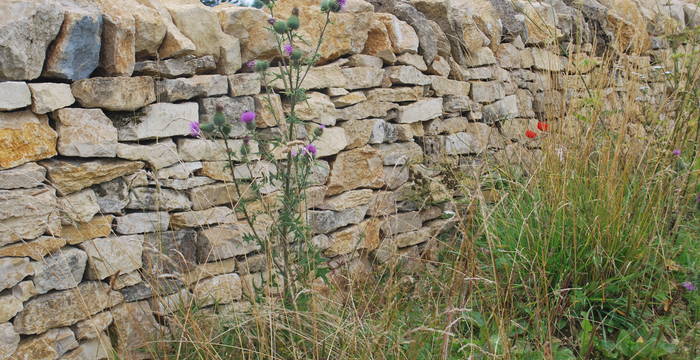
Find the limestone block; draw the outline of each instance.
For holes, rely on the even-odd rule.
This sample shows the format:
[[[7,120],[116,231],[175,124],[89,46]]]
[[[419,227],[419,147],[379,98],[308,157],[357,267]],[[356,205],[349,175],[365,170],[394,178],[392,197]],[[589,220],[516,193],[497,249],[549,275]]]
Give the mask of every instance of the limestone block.
[[[0,169],[4,169],[14,167],[32,161],[48,158],[56,155],[56,141],[57,137],[56,132],[48,125],[48,118],[44,115],[36,115],[28,111],[6,113],[0,111]]]
[[[87,268],[85,275],[86,279],[101,280],[117,273],[127,273],[141,268],[142,264],[142,252],[144,239],[142,235],[132,235],[130,236],[119,236],[95,239],[86,241],[80,244],[80,248],[84,250],[88,257]]]
[[[153,78],[147,77],[95,77],[76,81],[71,86],[73,95],[83,107],[90,108],[100,108],[112,111],[134,111],[156,101]]]
[[[56,125],[58,136],[58,152],[62,155],[66,156],[89,157],[115,157],[117,148],[117,130],[113,125],[111,120],[99,109],[64,108],[54,112],[52,118],[56,120]]]

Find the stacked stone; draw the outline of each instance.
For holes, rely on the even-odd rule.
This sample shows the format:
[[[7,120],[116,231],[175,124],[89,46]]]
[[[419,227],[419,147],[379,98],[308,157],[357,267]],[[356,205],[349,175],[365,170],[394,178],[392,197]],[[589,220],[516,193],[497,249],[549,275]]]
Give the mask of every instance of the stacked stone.
[[[247,306],[242,294],[246,284],[260,285],[269,275],[259,246],[243,240],[250,228],[232,206],[239,199],[231,182],[222,139],[201,139],[190,137],[190,122],[208,123],[219,104],[233,124],[230,136],[234,151],[241,148],[245,127],[235,121],[245,111],[256,111],[258,131],[271,135],[281,129],[275,121],[288,105],[282,97],[273,94],[271,108],[266,107],[264,85],[258,75],[241,68],[241,64],[254,59],[274,60],[276,44],[266,30],[268,16],[262,10],[226,5],[209,8],[194,0],[101,0],[79,1],[19,0],[0,3],[0,72],[0,359],[107,359],[113,350],[127,358],[149,357],[137,349],[150,339],[168,336],[170,314],[191,301],[217,311],[241,312]],[[310,99],[297,110],[307,124],[300,136],[324,124],[307,198],[308,220],[316,244],[339,272],[344,264],[359,270],[398,259],[419,259],[429,243],[455,220],[445,218],[453,194],[437,181],[437,174],[420,163],[447,158],[457,164],[489,155],[508,160],[532,157],[537,144],[523,137],[548,110],[584,93],[581,83],[595,67],[588,59],[597,59],[589,26],[596,25],[614,46],[648,46],[650,56],[660,58],[668,51],[654,32],[657,17],[673,19],[678,26],[698,25],[694,4],[675,2],[653,10],[630,5],[625,12],[603,4],[584,13],[560,3],[524,3],[519,11],[504,1],[416,1],[393,4],[383,14],[362,0],[349,0],[325,35],[320,63],[304,80]],[[279,0],[278,14],[289,14],[293,5],[300,7],[303,35],[314,40],[323,21],[315,0]],[[253,181],[275,170],[271,163],[258,160],[251,166],[236,166],[237,178]],[[578,37],[589,44],[567,58],[547,43],[553,33],[563,45]],[[639,20],[652,32],[620,32],[631,38],[612,38],[621,25],[641,28]],[[622,58],[637,63],[641,73],[653,72],[649,56]],[[649,76],[642,80],[651,88],[646,102],[665,89]],[[265,198],[274,204],[277,187],[264,187]],[[547,18],[543,24],[528,23],[527,18]],[[618,74],[623,92],[622,82],[635,74]],[[579,84],[563,90],[563,83]]]

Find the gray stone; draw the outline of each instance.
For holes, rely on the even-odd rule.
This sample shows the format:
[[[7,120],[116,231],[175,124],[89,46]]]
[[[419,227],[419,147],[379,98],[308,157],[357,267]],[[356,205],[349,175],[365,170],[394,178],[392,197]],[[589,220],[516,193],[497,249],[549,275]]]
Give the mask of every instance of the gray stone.
[[[402,213],[387,216],[381,226],[382,233],[386,236],[391,236],[420,229],[422,224],[419,212],[415,211],[414,212]]]
[[[225,119],[231,123],[232,130],[229,134],[230,137],[242,137],[247,131],[244,124],[240,122],[240,117],[243,112],[250,111],[255,111],[255,103],[254,98],[247,96],[239,97],[227,97],[205,98],[199,100],[200,110],[199,120],[200,124],[205,124],[213,121],[217,106],[222,106]]]
[[[5,258],[0,258],[0,272],[4,275],[0,279],[0,291],[10,288],[14,286],[26,277],[34,274],[34,269],[29,260],[29,258],[23,257],[19,258],[15,257],[9,257]]]
[[[85,278],[93,280],[101,280],[118,273],[127,273],[141,268],[142,264],[142,253],[144,238],[142,235],[132,235],[128,236],[124,236],[101,238],[85,241],[79,245],[88,255],[87,269],[85,273]]]
[[[0,359],[8,359],[16,350],[20,341],[20,336],[14,329],[13,325],[10,323],[2,323],[0,326]]]
[[[114,122],[118,129],[118,136],[120,141],[130,141],[161,138],[184,135],[189,135],[191,131],[190,123],[198,121],[199,116],[199,112],[197,103],[190,102],[177,104],[163,103],[158,103],[150,105],[135,114],[129,114],[123,113],[113,118]]]
[[[340,211],[322,210],[308,210],[308,222],[311,228],[313,234],[326,234],[349,224],[357,224],[363,220],[368,208],[365,204],[365,206],[358,206],[353,208]]]
[[[477,102],[482,103],[491,103],[504,97],[505,97],[505,88],[501,82],[495,81],[488,82],[472,82],[471,95],[472,99]]]
[[[133,302],[148,299],[153,296],[154,292],[150,285],[144,282],[142,282],[135,285],[126,287],[119,290],[124,298],[124,302]]]
[[[201,281],[194,286],[193,291],[194,298],[199,306],[205,306],[215,304],[227,304],[241,299],[242,295],[242,287],[241,280],[238,274],[225,274],[206,279]]]
[[[372,117],[375,118],[384,118],[390,110],[398,108],[398,105],[390,102],[378,101],[366,101],[354,105],[337,110],[336,115],[338,120],[358,120]]]
[[[127,184],[123,178],[116,178],[116,179],[93,186],[92,188],[97,197],[97,202],[100,208],[100,213],[120,213],[125,208],[129,201],[129,189]]]
[[[88,256],[84,251],[74,248],[69,247],[61,250],[53,255],[47,257],[42,261],[34,264],[35,270],[33,281],[37,292],[41,294],[45,293],[51,290],[63,290],[72,288],[77,286],[82,280],[85,269]]]
[[[216,63],[213,56],[206,56],[199,58],[192,55],[158,61],[148,60],[135,63],[134,75],[143,75],[161,78],[175,78],[185,76],[191,76],[198,73],[203,73],[212,71],[216,69]]]
[[[168,79],[157,81],[155,86],[157,99],[162,102],[173,102],[208,96],[225,95],[228,91],[228,80],[226,76],[220,75],[199,75],[189,78]]]
[[[43,114],[72,105],[75,101],[69,84],[51,83],[32,83],[28,85],[31,91],[32,101],[32,112],[39,114]]]
[[[118,157],[131,160],[141,160],[147,162],[153,169],[157,170],[177,163],[179,160],[176,144],[170,138],[166,138],[155,143],[146,145],[137,144],[121,143],[117,144],[116,152]]]
[[[445,144],[444,151],[449,155],[472,154],[478,154],[482,153],[486,150],[488,143],[490,131],[490,127],[488,125],[481,123],[470,123],[469,126],[468,132],[463,132],[447,135],[445,138]]]
[[[4,295],[0,295],[0,323],[6,322],[10,320],[23,310],[23,305],[22,301],[16,298],[11,294]]]
[[[178,153],[181,160],[189,162],[196,161],[227,161],[228,159],[224,140],[208,140],[183,138],[177,139]],[[243,140],[229,140],[228,143],[230,148],[235,154],[239,154],[243,144]],[[251,140],[249,147],[251,154],[254,154],[258,152],[257,142]],[[250,155],[248,160],[254,160],[258,157],[256,155]]]
[[[199,263],[210,262],[247,254],[260,249],[260,245],[255,242],[244,239],[244,234],[252,234],[252,229],[246,224],[241,223],[237,224],[221,225],[198,231],[197,243],[197,258]]]
[[[149,187],[138,187],[131,190],[129,194],[129,202],[126,208],[136,210],[160,211],[185,210],[191,208],[191,202],[185,194],[174,190],[153,188]]]
[[[476,103],[468,96],[445,96],[443,103],[443,111],[447,113],[458,112],[464,112],[471,111],[476,108],[477,103]]]
[[[153,277],[163,274],[183,274],[193,268],[196,263],[197,232],[190,229],[185,229],[176,231],[166,231],[159,233],[149,233],[144,235],[143,256],[143,264],[144,274],[148,277]]]
[[[229,95],[233,97],[253,95],[258,95],[261,91],[261,82],[260,75],[256,73],[242,73],[228,76],[229,86]]]
[[[510,119],[518,116],[518,110],[517,95],[511,95],[483,107],[483,118],[488,123]]]
[[[32,188],[40,186],[45,179],[46,169],[34,163],[26,163],[26,164],[6,170],[0,170],[0,189]]]
[[[60,227],[60,219],[55,191],[55,189],[41,187],[30,189],[0,190],[0,233],[0,246],[23,240],[33,239],[45,233],[50,233]]]
[[[389,123],[382,119],[371,119],[365,121],[369,121],[373,122],[371,133],[368,143],[373,144],[389,143],[394,142],[398,139],[398,130],[394,124]]]
[[[41,75],[48,46],[54,39],[59,32],[63,20],[63,11],[52,2],[44,0],[34,1],[3,1],[0,6],[0,34],[0,80],[31,80],[37,78]]]
[[[60,360],[105,360],[110,359],[113,355],[114,350],[113,350],[110,339],[104,332],[100,334],[98,334],[99,338],[90,339],[86,341],[81,342],[79,346],[62,356]]]
[[[23,108],[28,106],[32,103],[31,94],[26,82],[0,82],[0,111],[9,111]]]
[[[423,161],[423,150],[419,145],[413,142],[400,142],[402,143],[384,144],[380,144],[375,147],[379,152],[385,166],[401,165],[419,163]]]
[[[88,78],[98,66],[99,62],[103,19],[100,10],[83,3],[64,7],[65,11],[61,31],[48,50],[42,77],[70,80],[74,81]]]
[[[468,96],[470,89],[470,83],[462,81],[453,80],[449,79],[439,76],[431,76],[432,81],[431,86],[434,91],[436,96],[454,95],[463,96]]]
[[[167,212],[150,212],[148,213],[132,213],[116,218],[117,223],[116,232],[120,234],[134,234],[151,232],[164,231],[168,229],[169,221],[169,216]]]
[[[401,123],[411,123],[424,121],[436,118],[442,115],[443,107],[443,98],[428,98],[430,99],[421,100],[411,104],[399,107],[398,122]]]
[[[117,159],[103,159],[89,160],[63,159],[53,158],[39,163],[47,169],[47,178],[60,194],[69,194],[91,186],[97,184],[112,180],[118,177],[134,173],[142,168],[144,164],[138,161],[132,161]]]
[[[93,281],[80,283],[76,288],[52,292],[38,296],[25,303],[23,311],[16,316],[13,322],[16,331],[21,334],[39,334],[56,327],[69,326],[100,312],[121,302],[123,297],[117,292],[111,291],[108,283]]]
[[[178,162],[178,163],[168,167],[160,169],[157,174],[158,179],[185,179],[190,178],[195,171],[201,169],[203,165],[202,162],[196,161],[194,162]]]
[[[67,352],[79,346],[71,330],[67,328],[52,329],[38,336],[27,338],[21,341],[12,359],[20,359],[24,360],[33,359],[57,359]]]
[[[117,130],[113,125],[111,120],[99,109],[64,108],[54,112],[52,118],[56,120],[58,139],[57,147],[60,154],[66,156],[89,157],[115,157],[117,148]]]
[[[428,85],[431,83],[431,79],[429,76],[422,74],[419,70],[412,66],[391,66],[386,68],[385,69],[385,76],[389,79],[392,84],[407,85]]]
[[[58,198],[58,203],[61,211],[62,221],[64,224],[81,223],[89,222],[100,209],[98,204],[96,195],[92,189],[83,189],[83,190]]]
[[[96,314],[92,317],[79,322],[72,327],[73,332],[78,340],[93,339],[97,338],[102,332],[106,330],[108,326],[112,323],[113,319],[111,312],[107,311]]]

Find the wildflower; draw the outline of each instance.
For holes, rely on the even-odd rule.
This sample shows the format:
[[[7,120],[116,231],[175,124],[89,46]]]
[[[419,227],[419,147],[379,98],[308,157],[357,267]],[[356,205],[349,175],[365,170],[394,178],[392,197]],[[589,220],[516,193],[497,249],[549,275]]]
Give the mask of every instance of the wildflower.
[[[292,157],[296,157],[298,155],[298,151],[295,147],[294,149],[291,149],[290,153]]]
[[[255,60],[251,60],[246,63],[246,66],[251,70],[255,70],[256,65],[256,61]]]
[[[255,119],[256,118],[256,114],[254,112],[250,111],[246,111],[241,115],[240,120],[243,123],[248,124],[252,123]]]
[[[273,26],[274,29],[277,34],[282,34],[286,33],[288,29],[287,24],[285,21],[281,20],[276,20],[276,21]]]
[[[534,131],[528,130],[525,132],[525,136],[529,138],[533,139],[537,137],[537,135]]]
[[[294,47],[290,44],[288,43],[283,46],[283,51],[287,56],[291,56],[293,51],[294,51]]]
[[[308,144],[303,148],[304,152],[310,155],[311,156],[315,156],[317,153],[317,148],[312,144]]]
[[[287,20],[287,25],[291,30],[295,30],[299,28],[300,24],[299,17],[298,18],[299,12],[298,8],[293,8],[292,13],[292,14]]]
[[[267,22],[271,25],[274,25],[276,21],[276,19],[272,17],[268,18]]]
[[[681,150],[677,149],[676,149],[672,151],[672,154],[675,156],[680,156],[681,154]]]
[[[189,124],[190,126],[190,135],[194,137],[201,137],[201,129],[198,121],[193,121]]]
[[[247,145],[250,143],[251,137],[249,136],[244,136],[243,138],[243,142],[246,146]]]
[[[537,129],[541,131],[548,131],[549,125],[548,123],[542,122],[538,122],[537,125]]]
[[[336,0],[337,3],[339,7],[339,10],[341,10],[345,7],[346,3],[347,0]]]
[[[690,281],[686,281],[682,283],[681,282],[681,286],[687,291],[694,291],[697,289],[695,285],[691,282]]]
[[[321,124],[320,123],[319,128],[324,129],[327,127],[323,124]]]

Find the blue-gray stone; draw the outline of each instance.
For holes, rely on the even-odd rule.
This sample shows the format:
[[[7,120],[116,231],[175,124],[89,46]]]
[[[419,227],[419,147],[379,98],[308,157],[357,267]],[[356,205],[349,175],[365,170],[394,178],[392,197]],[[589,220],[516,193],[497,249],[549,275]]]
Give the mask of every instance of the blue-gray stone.
[[[67,10],[61,31],[49,50],[43,76],[51,78],[74,80],[72,81],[88,78],[97,67],[99,62],[103,16],[98,12],[87,12],[79,10],[75,11]]]

